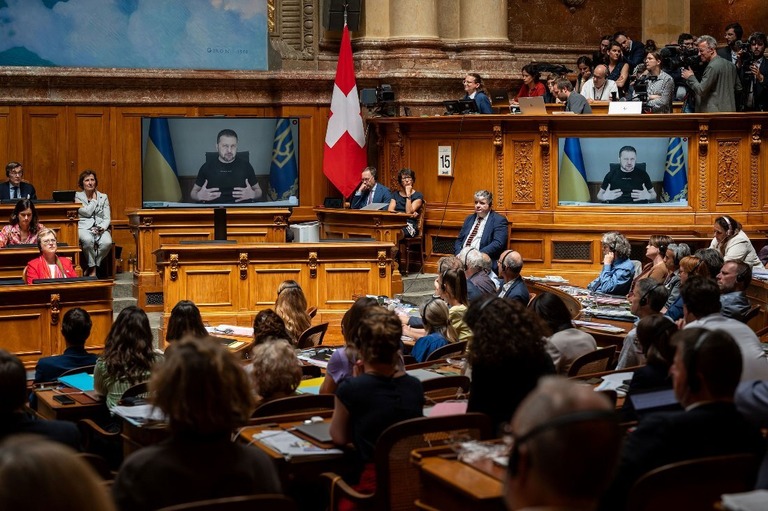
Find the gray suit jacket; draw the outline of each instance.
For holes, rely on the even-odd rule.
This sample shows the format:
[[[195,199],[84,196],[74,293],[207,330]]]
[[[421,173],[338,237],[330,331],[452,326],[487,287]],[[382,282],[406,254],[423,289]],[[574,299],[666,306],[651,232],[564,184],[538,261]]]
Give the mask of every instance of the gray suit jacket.
[[[89,203],[84,191],[80,191],[75,194],[75,200],[84,205],[78,209],[79,216],[78,229],[88,230],[95,225],[105,230],[109,228],[111,221],[111,216],[109,200],[106,194],[96,191],[96,201]]]
[[[687,84],[694,93],[696,98],[696,112],[737,112],[736,101],[736,94],[741,92],[742,88],[735,65],[717,55],[707,66],[700,81],[693,75],[686,80]]]

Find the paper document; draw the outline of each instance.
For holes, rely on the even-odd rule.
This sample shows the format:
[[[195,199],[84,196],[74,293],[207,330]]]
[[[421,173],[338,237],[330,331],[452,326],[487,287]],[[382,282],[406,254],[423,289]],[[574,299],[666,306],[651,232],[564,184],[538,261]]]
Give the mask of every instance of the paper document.
[[[281,430],[265,430],[252,436],[255,439],[279,453],[285,456],[306,456],[336,454],[342,454],[342,451],[334,448],[330,449],[325,449],[298,437],[287,431]]]

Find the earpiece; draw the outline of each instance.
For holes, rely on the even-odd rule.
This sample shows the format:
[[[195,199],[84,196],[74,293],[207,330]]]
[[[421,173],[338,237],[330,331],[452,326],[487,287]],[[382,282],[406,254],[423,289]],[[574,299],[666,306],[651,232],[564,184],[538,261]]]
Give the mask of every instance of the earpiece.
[[[278,291],[277,296],[279,297],[281,293],[289,289],[297,289],[301,287],[296,283],[289,283],[291,284],[286,284],[283,288]]]
[[[508,250],[503,256],[500,262],[502,267],[502,269],[506,270],[508,268],[508,264],[507,266],[506,261],[508,258],[510,254],[511,256],[512,251],[510,250]]]
[[[477,249],[473,247],[466,251],[464,262],[464,270],[467,271],[468,269],[467,261],[468,259],[469,254],[474,250],[478,251],[477,250]]]
[[[745,280],[746,282],[747,275],[750,271],[750,268],[746,268],[748,269],[743,270],[736,275],[736,281],[742,284]]]
[[[730,237],[733,233],[733,228],[731,223],[728,217],[726,216],[722,216],[724,217],[721,217],[726,224],[727,226],[726,235]]]
[[[657,283],[651,288],[642,295],[639,301],[639,306],[643,306],[647,305],[648,301],[648,295],[653,291],[662,285]]]

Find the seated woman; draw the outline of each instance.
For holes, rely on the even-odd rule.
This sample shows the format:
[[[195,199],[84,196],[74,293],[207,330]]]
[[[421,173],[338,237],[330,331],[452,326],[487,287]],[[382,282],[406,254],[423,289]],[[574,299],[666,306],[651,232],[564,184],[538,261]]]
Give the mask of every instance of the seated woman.
[[[681,259],[679,265],[679,272],[680,286],[686,282],[689,277],[694,275],[706,278],[710,276],[710,272],[708,264],[702,259],[696,256],[686,256]],[[678,297],[667,309],[665,315],[675,321],[683,317],[683,306],[682,297],[678,292]]]
[[[189,335],[199,338],[204,338],[209,336],[204,324],[198,307],[191,300],[181,300],[173,307],[168,322],[168,326],[165,338],[167,343],[171,343],[179,340]]]
[[[468,325],[464,322],[464,316],[467,310],[468,304],[466,277],[464,271],[460,269],[456,270],[450,268],[439,275],[437,283],[439,297],[443,299],[447,304],[449,308],[449,319],[451,324],[455,330],[459,341],[467,340],[471,342],[472,336],[472,332]]]
[[[645,59],[646,70],[650,76],[655,78],[648,81],[647,91],[648,97],[645,107],[653,113],[671,113],[673,97],[675,92],[675,88],[674,79],[661,69],[662,59],[660,53],[655,52],[648,52]]]
[[[680,262],[684,257],[691,255],[690,247],[684,243],[670,243],[667,248],[666,254],[664,258],[664,262],[667,268],[668,275],[664,283],[669,292],[668,300],[661,312],[664,313],[678,298],[680,291],[679,287],[681,283],[679,274]]]
[[[592,60],[586,56],[581,56],[576,60],[577,68],[579,72],[577,76],[576,83],[574,90],[579,93],[581,93],[583,85],[587,81],[592,78],[593,64]]]
[[[335,445],[344,446],[351,442],[355,447],[359,463],[360,483],[357,490],[369,492],[375,490],[375,475],[374,452],[376,442],[383,431],[397,422],[422,416],[425,399],[421,382],[414,377],[406,374],[400,366],[400,349],[401,323],[395,313],[379,306],[372,306],[365,310],[356,330],[352,335],[362,363],[362,375],[342,381],[336,393],[335,404],[330,430],[331,436]]]
[[[570,368],[574,361],[583,355],[597,350],[597,345],[593,336],[581,330],[574,328],[569,310],[561,298],[553,293],[545,292],[538,295],[530,306],[531,310],[547,324],[552,333],[546,344],[546,348],[554,363],[557,373],[567,375]]]
[[[39,232],[45,228],[38,220],[38,216],[33,202],[29,199],[21,199],[16,204],[9,220],[9,224],[3,227],[0,231],[0,248],[10,245],[31,244],[37,243]]]
[[[668,269],[664,259],[667,252],[667,248],[673,241],[671,237],[664,235],[651,235],[646,248],[646,257],[651,261],[644,265],[640,275],[634,279],[634,283],[645,278],[651,278],[660,283],[664,283],[668,275]]]
[[[85,170],[79,176],[78,185],[83,191],[75,193],[75,200],[83,205],[78,210],[79,217],[78,228],[79,240],[85,254],[88,268],[84,275],[97,275],[97,269],[111,248],[112,240],[109,230],[111,219],[110,205],[107,195],[97,190],[98,181],[94,170]]]
[[[627,239],[620,233],[614,231],[603,234],[601,241],[604,256],[603,261],[603,267],[600,274],[587,286],[590,291],[598,293],[604,293],[623,296],[627,295],[633,280],[635,272],[634,265],[630,259],[631,248]]]
[[[288,331],[291,336],[290,340],[294,345],[303,332],[311,326],[311,320],[306,312],[308,306],[306,298],[301,287],[296,281],[290,280],[286,280],[280,284],[278,288],[277,297],[275,304],[275,311],[283,320]]]
[[[546,91],[546,86],[541,80],[540,72],[535,64],[531,63],[522,68],[522,74],[523,84],[511,104],[514,106],[519,105],[519,98],[524,97],[544,96]]]
[[[292,335],[288,331],[282,318],[272,309],[264,309],[255,316],[253,324],[253,328],[254,346],[270,341],[280,339],[291,339]]]
[[[140,449],[125,460],[112,487],[114,497],[119,509],[148,510],[201,500],[235,496],[282,492],[279,479],[271,459],[261,450],[245,444],[231,441],[233,430],[246,424],[254,408],[254,400],[247,376],[238,361],[214,340],[189,337],[175,343],[168,349],[166,362],[153,374],[149,387],[154,396],[154,403],[166,416],[172,436],[161,443]]]
[[[252,351],[252,374],[255,392],[259,400],[259,404],[271,400],[294,395],[302,378],[302,370],[294,349],[286,339],[279,339],[274,341],[264,342],[254,347]]]
[[[32,284],[34,280],[38,279],[59,278],[69,278],[78,277],[69,258],[57,256],[57,241],[55,232],[50,229],[43,229],[38,234],[38,238],[37,242],[40,253],[39,257],[30,261],[27,265],[24,272],[27,284]]]
[[[370,307],[378,305],[377,299],[368,297],[361,297],[356,300],[351,308],[347,310],[341,321],[341,330],[345,343],[344,347],[336,349],[328,362],[325,378],[320,387],[319,393],[334,394],[340,383],[348,378],[358,375],[355,371],[358,358],[358,353],[354,343],[353,334],[356,330],[357,326],[365,311]]]
[[[412,349],[411,354],[418,362],[424,362],[429,354],[435,350],[450,343],[458,341],[458,335],[450,321],[448,305],[441,298],[431,298],[422,308],[421,315],[427,335],[419,338]]]
[[[153,337],[148,318],[145,312],[137,306],[130,306],[120,312],[112,325],[106,339],[104,351],[95,364],[94,373],[94,385],[96,392],[105,397],[107,406],[111,409],[116,406],[123,393],[132,386],[148,380],[154,365],[164,357],[153,350]]]
[[[743,232],[741,223],[726,214],[715,219],[713,229],[715,234],[709,247],[719,251],[725,261],[741,261],[755,268],[762,268],[763,266],[748,236]]]
[[[468,353],[468,362],[472,371],[469,400],[467,411],[485,413],[490,416],[498,433],[509,422],[519,404],[534,387],[541,376],[556,373],[552,359],[546,351],[545,327],[541,320],[518,301],[493,297],[489,299],[474,301],[464,318],[474,333],[471,348]]]
[[[413,187],[416,178],[413,170],[406,168],[402,168],[398,173],[398,180],[401,190],[394,194],[387,211],[404,213],[408,214],[407,225],[402,230],[404,238],[414,237],[418,235],[418,218],[420,214],[420,210],[424,200],[421,192],[415,191]]]
[[[480,75],[476,73],[468,73],[465,77],[463,84],[466,95],[465,94],[464,100],[473,99],[477,107],[477,111],[482,114],[489,114],[493,113],[491,102],[484,90],[484,87],[482,79]]]

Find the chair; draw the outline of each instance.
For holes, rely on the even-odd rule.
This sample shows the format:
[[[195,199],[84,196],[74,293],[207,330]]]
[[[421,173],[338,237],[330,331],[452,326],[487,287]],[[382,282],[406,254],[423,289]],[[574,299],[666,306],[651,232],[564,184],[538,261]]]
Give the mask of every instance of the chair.
[[[148,386],[148,382],[142,382],[132,386],[125,391],[122,395],[118,403],[119,404],[126,404],[130,405],[137,404],[136,401],[142,399],[146,399],[149,395]]]
[[[445,358],[450,355],[462,355],[466,350],[468,341],[459,341],[454,343],[450,343],[435,350],[428,354],[425,361],[431,361]]]
[[[93,374],[95,365],[89,365],[70,369],[65,371],[66,372],[61,373],[60,377],[75,374],[85,373],[89,374]]]
[[[108,462],[102,457],[98,455],[84,452],[85,453],[77,453],[76,456],[86,462],[103,481],[111,481],[114,479],[115,475],[110,468]]]
[[[529,292],[529,301],[527,305],[529,308],[532,305],[537,295],[536,293]]]
[[[742,322],[749,325],[754,319],[758,317],[758,315],[761,311],[761,307],[758,305],[753,305],[745,315]],[[754,332],[754,327],[753,330]]]
[[[301,334],[297,342],[297,349],[304,349],[321,345],[325,334],[328,328],[329,324],[328,322],[310,327]]]
[[[418,363],[418,362],[414,356],[410,355],[403,355],[403,363],[406,367],[410,365]]]
[[[419,268],[423,267],[424,261],[425,247],[424,224],[426,213],[426,201],[423,200],[417,226],[418,234],[417,236],[409,238],[404,237],[399,240],[398,245],[399,247],[405,244],[404,251],[400,251],[401,255],[405,253],[405,265],[399,264],[400,273],[407,276],[410,269],[410,255],[412,247],[416,248],[418,252],[419,264]]]
[[[350,499],[361,509],[392,510],[412,510],[419,495],[421,485],[419,468],[411,462],[411,451],[420,448],[451,444],[459,435],[477,440],[492,438],[492,426],[490,418],[486,414],[474,413],[467,414],[416,418],[394,424],[385,430],[376,442],[374,458],[376,466],[376,491],[372,494],[361,494],[348,485],[340,476],[334,473],[322,473],[330,487],[331,500],[330,507],[332,511],[338,509],[340,497]]]
[[[468,394],[470,386],[470,378],[463,375],[453,375],[449,376],[442,376],[422,381],[422,385],[427,403],[434,403],[451,399],[456,399],[464,397]]]
[[[316,316],[318,309],[317,307],[313,306],[311,307],[309,307],[306,312],[310,319],[312,319]]]
[[[629,492],[628,511],[668,511],[686,509],[696,510],[715,509],[715,503],[719,502],[722,494],[751,491],[754,487],[760,460],[751,454],[736,454],[695,459],[669,464],[655,469],[640,477]]]
[[[303,412],[307,412],[325,410],[333,410],[335,398],[334,394],[304,394],[275,399],[264,403],[257,407],[250,417],[254,418]]]
[[[284,495],[276,494],[266,494],[262,495],[237,496],[193,502],[165,507],[158,509],[158,511],[250,511],[256,510],[263,511],[297,511],[296,503],[290,498]]]
[[[574,361],[569,369],[568,374],[569,377],[585,374],[607,371],[614,357],[616,349],[615,345],[604,347],[581,356]]]

